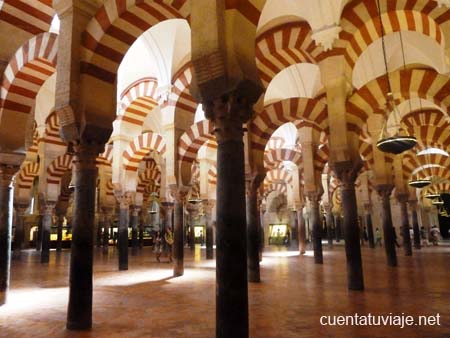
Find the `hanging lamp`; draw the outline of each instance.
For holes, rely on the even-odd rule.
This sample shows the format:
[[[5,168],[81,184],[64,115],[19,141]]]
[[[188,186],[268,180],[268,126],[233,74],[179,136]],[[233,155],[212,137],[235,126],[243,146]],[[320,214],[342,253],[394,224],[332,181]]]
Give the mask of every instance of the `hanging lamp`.
[[[430,199],[435,199],[440,197],[440,194],[438,193],[428,193],[430,194],[426,194],[425,197],[425,198]]]
[[[423,188],[431,184],[431,181],[432,180],[424,178],[426,179],[415,179],[408,182],[408,183],[411,187],[418,188]]]
[[[399,122],[395,124],[400,127],[396,133],[391,136],[387,135],[387,119],[386,117],[389,113],[389,107],[394,115],[394,120],[396,123],[399,116],[399,112],[394,100],[392,92],[388,68],[387,61],[385,43],[384,37],[385,35],[381,14],[381,10],[380,1],[378,0],[378,11],[380,24],[382,48],[388,88],[385,119],[385,124],[380,134],[380,137],[377,143],[377,147],[380,151],[393,154],[399,154],[412,148],[417,144],[417,139],[413,136],[408,135],[405,130],[401,126]],[[403,66],[405,69],[405,61],[403,44],[401,32],[399,32],[402,51],[403,59]],[[403,130],[404,134],[401,134]]]

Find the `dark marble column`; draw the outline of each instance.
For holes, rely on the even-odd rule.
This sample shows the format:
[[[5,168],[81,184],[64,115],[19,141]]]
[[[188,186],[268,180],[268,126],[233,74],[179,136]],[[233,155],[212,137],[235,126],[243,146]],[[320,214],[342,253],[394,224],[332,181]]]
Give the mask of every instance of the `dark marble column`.
[[[73,161],[75,168],[74,172],[75,176],[74,213],[72,227],[72,241],[70,263],[69,294],[69,298],[67,320],[67,329],[74,330],[81,330],[90,329],[92,325],[93,255],[95,204],[97,171],[96,164],[96,158],[103,146],[96,144],[82,142],[81,144],[74,146],[75,152]]]
[[[410,205],[411,210],[412,214],[412,222],[414,237],[414,248],[417,249],[421,249],[421,238],[419,226],[418,222],[417,207],[417,201],[413,200],[408,202]]]
[[[64,218],[65,214],[61,213],[58,213],[57,216],[57,235],[56,250],[57,252],[61,252],[62,250],[62,234]]]
[[[409,224],[408,213],[407,208],[408,194],[398,194],[397,196],[398,202],[399,200],[401,210],[402,230],[403,245],[405,256],[412,256],[412,250],[410,234],[409,229]]]
[[[138,237],[139,217],[140,206],[132,205],[131,208],[131,213],[130,220],[132,231],[132,237],[131,241],[132,247],[132,251],[131,251],[133,256],[137,255],[139,246]]]
[[[174,261],[173,273],[175,277],[184,275],[184,207],[186,200],[186,192],[179,189],[172,193],[174,200],[174,226],[173,230],[174,236],[174,241],[173,245],[172,250]]]
[[[113,208],[111,207],[104,207],[102,208],[103,214],[103,230],[102,247],[102,251],[103,255],[107,255],[109,250],[110,229],[111,227],[112,229]]]
[[[333,246],[333,238],[332,234],[333,224],[333,217],[331,207],[331,205],[326,205],[325,207],[326,213],[326,217],[327,235],[328,245],[331,249]]]
[[[12,219],[13,215],[13,204],[12,183],[13,177],[20,167],[16,166],[0,165],[0,306],[6,303],[7,297],[7,293],[9,288],[10,274],[11,246]]]
[[[43,217],[44,216],[40,215],[38,217],[38,222],[37,227],[38,227],[36,236],[35,241],[35,247],[36,251],[40,251],[42,247],[42,229]]]
[[[264,179],[265,174],[255,174],[251,179],[246,182],[246,211],[247,233],[247,264],[248,282],[256,283],[260,283],[260,273],[259,258],[260,234],[259,232],[260,228],[260,224],[258,206],[258,190],[259,186]]]
[[[320,214],[319,204],[320,194],[318,193],[307,193],[306,195],[310,203],[310,223],[312,227],[312,239],[314,255],[314,260],[316,264],[323,264],[322,239],[322,224]]]
[[[213,231],[212,210],[214,207],[214,201],[210,200],[205,205],[207,223],[206,226],[206,235],[205,233],[206,241],[206,259],[212,259],[214,258],[213,247]]]
[[[16,211],[16,218],[15,233],[14,240],[13,259],[20,260],[22,250],[24,246],[25,232],[25,213],[28,207],[28,203],[14,203],[14,207]]]
[[[262,257],[265,245],[264,223],[265,204],[262,203],[262,198],[260,193],[259,196],[258,202],[259,208],[259,217],[260,225],[259,223],[260,229],[260,246],[259,244],[260,252],[259,254],[260,258],[260,262],[262,261]]]
[[[56,202],[54,201],[46,201],[41,205],[42,215],[42,242],[41,259],[41,263],[49,263],[50,244],[51,228],[53,222],[53,218]]]
[[[297,215],[299,232],[299,250],[301,255],[305,254],[306,250],[306,231],[305,220],[303,216],[303,210],[304,206],[300,205],[297,211]]]
[[[120,204],[119,214],[118,235],[117,240],[118,256],[119,270],[128,270],[128,238],[129,216],[129,207],[131,198],[127,193],[118,197]]]
[[[335,217],[335,228],[336,242],[340,242],[340,241],[342,237],[341,220],[341,216],[338,214],[337,214],[333,217]]]
[[[387,261],[388,265],[393,267],[397,266],[397,261],[395,245],[391,211],[390,200],[390,196],[393,189],[393,185],[389,184],[383,184],[376,187],[377,192],[381,198],[382,206],[381,212],[382,214],[383,233],[385,250],[386,251]]]
[[[371,214],[371,207],[369,203],[365,203],[367,204],[364,204],[365,216],[365,221],[367,228],[368,237],[369,247],[371,248],[375,248],[374,234],[373,230],[373,226]]]
[[[233,337],[238,338],[249,337],[248,309],[247,256],[245,177],[245,162],[243,136],[244,130],[242,124],[249,119],[252,114],[252,106],[254,102],[249,102],[246,91],[239,93],[233,92],[211,101],[203,102],[206,117],[212,121],[215,127],[214,132],[218,144],[217,155],[217,205],[216,260],[216,338]]]
[[[357,203],[355,189],[355,180],[360,167],[357,166],[349,169],[341,168],[338,173],[338,177],[341,182],[341,189],[343,216],[343,230],[345,243],[347,266],[347,272],[348,290],[364,290],[364,283],[362,263],[360,243],[360,236],[358,222]]]
[[[139,245],[139,249],[142,249],[144,246],[144,228],[146,223],[145,214],[145,209],[143,209],[141,208],[139,215],[140,220],[139,227],[139,231],[138,235],[139,241],[138,239]]]

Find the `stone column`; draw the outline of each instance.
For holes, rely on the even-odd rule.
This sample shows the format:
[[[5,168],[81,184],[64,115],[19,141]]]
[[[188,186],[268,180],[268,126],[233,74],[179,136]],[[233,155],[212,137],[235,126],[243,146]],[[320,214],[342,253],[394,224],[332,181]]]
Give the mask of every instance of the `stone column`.
[[[94,229],[96,185],[97,170],[96,165],[96,158],[102,147],[97,144],[83,142],[75,147],[75,152],[73,161],[75,168],[74,172],[75,176],[74,212],[72,228],[72,242],[70,264],[69,295],[67,322],[67,329],[76,330],[91,329],[92,323],[93,253]]]
[[[43,219],[42,215],[39,215],[38,218],[38,222],[37,227],[38,227],[36,236],[35,241],[35,247],[36,251],[40,251],[42,247],[42,227]]]
[[[206,231],[205,238],[206,236],[206,259],[212,259],[214,258],[213,247],[213,233],[212,214],[212,210],[214,207],[214,201],[209,200],[206,205],[205,209],[207,218]]]
[[[381,184],[376,187],[377,192],[381,198],[382,206],[381,210],[382,214],[383,233],[385,250],[386,251],[387,261],[388,265],[393,267],[397,266],[397,261],[395,245],[391,211],[390,200],[390,196],[393,189],[393,185],[389,184]]]
[[[64,218],[65,215],[62,213],[58,213],[57,216],[57,237],[56,250],[57,252],[61,252],[62,250],[62,234]]]
[[[229,337],[248,337],[248,306],[247,257],[245,181],[245,162],[243,136],[244,130],[242,124],[251,117],[253,103],[249,99],[244,89],[240,87],[241,93],[231,92],[211,101],[203,102],[206,117],[214,122],[214,132],[218,144],[217,155],[217,174],[216,265],[216,337],[220,338]]]
[[[246,210],[247,232],[247,266],[248,280],[249,282],[258,283],[260,282],[260,268],[259,264],[260,258],[259,252],[260,240],[260,224],[258,206],[258,198],[257,198],[259,186],[264,179],[265,174],[255,174],[251,179],[246,182]]]
[[[139,245],[139,249],[142,249],[144,246],[144,229],[146,222],[146,220],[144,216],[145,214],[144,210],[141,208],[139,215],[140,220],[139,227],[139,231],[138,235],[139,241],[138,239]]]
[[[257,196],[259,196],[258,200],[259,210],[260,210],[259,217],[260,225],[259,223],[260,229],[260,263],[262,260],[262,255],[264,250],[265,244],[264,224],[264,218],[265,208],[265,204],[262,203],[262,200],[261,193]]]
[[[367,204],[364,204],[365,216],[365,220],[367,227],[368,236],[369,246],[371,248],[375,248],[374,236],[372,220],[371,215],[371,207],[369,203],[365,203]]]
[[[16,224],[15,228],[14,244],[13,259],[19,260],[21,256],[21,252],[24,246],[25,232],[25,213],[28,207],[28,203],[17,203],[14,205],[16,212]]]
[[[53,216],[56,204],[56,201],[46,201],[41,205],[42,215],[42,242],[41,259],[41,263],[49,263],[50,244],[51,228],[53,221]]]
[[[13,214],[13,207],[12,184],[13,178],[15,174],[20,168],[16,166],[12,166],[0,165],[0,306],[6,303],[8,288],[9,290],[10,272],[11,246],[12,218]]]
[[[125,193],[124,195],[120,195],[118,198],[120,205],[119,214],[118,235],[117,239],[118,257],[119,270],[128,270],[128,238],[129,216],[129,207],[131,199],[129,195]]]
[[[314,260],[316,264],[323,264],[322,241],[322,224],[320,215],[319,204],[319,200],[320,198],[319,193],[314,192],[305,194],[310,202],[310,223],[312,227],[312,239],[314,254]]]
[[[305,254],[306,250],[306,233],[305,220],[303,216],[303,210],[304,206],[300,205],[297,211],[298,225],[299,231],[298,235],[299,239],[299,250],[301,255]]]
[[[339,214],[335,214],[334,216],[335,220],[335,228],[336,242],[340,242],[342,236],[341,233],[341,216]]]
[[[107,255],[108,254],[109,248],[110,228],[112,228],[112,218],[113,208],[105,207],[103,207],[103,230],[102,247],[102,251],[103,255]]]
[[[410,236],[409,229],[409,224],[408,213],[407,208],[408,194],[399,194],[398,193],[397,198],[400,204],[401,212],[402,225],[402,229],[403,245],[405,256],[412,256],[412,249]]]
[[[179,189],[172,193],[174,200],[174,226],[173,230],[174,236],[174,241],[172,249],[174,261],[173,273],[175,277],[184,275],[184,206],[186,201],[187,193]]]
[[[347,265],[347,272],[348,290],[364,290],[364,284],[359,232],[357,206],[355,188],[355,180],[360,167],[358,166],[350,169],[342,168],[337,169],[339,178],[341,182],[341,189],[343,216],[343,223]]]
[[[326,219],[327,233],[328,245],[331,249],[333,246],[332,226],[333,224],[333,217],[331,209],[331,207],[328,203],[325,208],[326,212]]]
[[[408,202],[410,205],[411,210],[412,214],[412,223],[414,235],[414,248],[417,249],[421,249],[421,238],[419,226],[418,222],[417,207],[417,201],[413,200]]]
[[[139,245],[138,238],[139,217],[140,206],[132,205],[131,208],[131,215],[130,220],[132,231],[132,240],[131,238],[132,244],[132,254],[133,256],[137,255]]]

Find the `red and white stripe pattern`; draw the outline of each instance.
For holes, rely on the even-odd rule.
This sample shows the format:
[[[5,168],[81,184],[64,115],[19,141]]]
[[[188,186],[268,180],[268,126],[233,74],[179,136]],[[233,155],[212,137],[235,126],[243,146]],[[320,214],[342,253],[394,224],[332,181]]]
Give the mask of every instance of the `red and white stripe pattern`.
[[[38,153],[39,139],[39,134],[35,126],[33,133],[32,143],[28,149],[27,148],[27,153],[33,154],[37,154]]]
[[[53,33],[42,33],[32,38],[18,50],[10,61],[4,72],[2,85],[0,89],[0,101],[3,112],[18,113],[30,113],[35,103],[35,98],[43,83],[55,72],[57,52],[57,35]]]
[[[186,111],[194,116],[198,106],[198,102],[194,99],[190,93],[189,87],[191,83],[192,79],[192,64],[187,62],[179,71],[175,73],[172,79],[172,91],[169,97],[169,100],[162,105],[163,107],[169,105],[174,106],[176,111],[179,110]]]
[[[114,186],[110,177],[106,183],[105,187],[106,195],[110,197],[114,197]]]
[[[52,7],[52,0],[2,0],[0,3],[0,20],[8,23],[15,27],[33,35],[36,35],[48,31],[54,15],[56,15]]]
[[[424,109],[422,110],[416,110],[407,114],[407,115],[403,116],[401,121],[410,133],[417,126],[426,126],[424,125],[439,127],[450,127],[450,121],[449,117],[444,115],[440,110],[436,109]]]
[[[142,126],[149,113],[158,105],[156,91],[158,84],[156,79],[152,78],[145,78],[139,80],[131,85],[122,93],[120,105],[121,109],[117,118],[119,120],[121,120],[137,126]]]
[[[46,129],[44,137],[41,140],[39,140],[48,144],[52,144],[64,147],[67,145],[61,138],[59,133],[60,127],[59,123],[59,119],[56,113],[57,112],[53,112],[47,117],[46,124]]]
[[[59,185],[63,176],[66,172],[72,168],[72,162],[73,156],[68,154],[64,154],[59,156],[48,166],[47,171],[47,184],[54,184]]]
[[[208,183],[212,185],[216,185],[217,183],[217,169],[216,164],[213,164],[208,171]]]
[[[18,175],[17,181],[18,183],[17,187],[20,189],[28,190],[32,187],[34,179],[38,174],[39,172],[39,163],[37,162],[29,162],[25,164],[24,164],[21,169]]]
[[[84,49],[82,56],[82,73],[88,74],[96,78],[109,83],[114,83],[119,65],[129,48],[136,40],[139,36],[153,26],[168,19],[179,18],[186,18],[189,14],[190,7],[188,1],[184,0],[157,0],[153,1],[131,0],[106,0],[104,4],[97,12],[95,16],[88,25],[84,33],[82,42]]]
[[[261,79],[266,88],[276,75],[284,69],[292,65],[300,63],[309,63],[316,64],[318,55],[324,50],[320,46],[316,46],[315,42],[311,39],[311,29],[307,22],[296,22],[278,26],[261,34],[257,39],[256,44],[256,62],[260,73]]]
[[[278,169],[273,169],[267,172],[265,179],[266,181],[270,183],[283,182],[287,184],[292,185],[293,183],[293,178],[291,173],[281,168],[276,168]]]
[[[450,112],[450,78],[433,70],[408,69],[390,73],[390,80],[392,91],[397,104],[410,98],[419,97],[433,102],[449,114]],[[369,116],[376,113],[382,114],[386,103],[386,97],[388,90],[386,76],[382,75],[359,89],[351,96],[347,103],[347,118],[348,124],[352,125],[355,130],[361,130],[361,126],[365,124]]]
[[[430,147],[434,147],[442,149],[447,149],[450,144],[450,130],[445,125],[440,127],[428,126],[418,126],[414,127],[412,134],[417,138],[419,145],[420,143],[420,148]]]
[[[272,183],[265,180],[263,185],[264,189],[264,197],[267,197],[271,192],[276,191],[284,195],[287,193],[287,188],[286,183],[280,182]]]
[[[285,138],[280,136],[271,136],[269,140],[266,145],[266,151],[282,148],[285,144]]]
[[[424,196],[428,194],[441,194],[445,193],[449,194],[450,192],[450,182],[444,182],[446,181],[443,182],[435,183],[423,189],[422,190],[422,196]]]
[[[443,32],[440,26],[448,21],[450,17],[446,8],[439,8],[436,1],[428,1],[410,0],[406,2],[403,0],[385,0],[380,2],[382,11],[381,16],[385,34],[402,31],[413,31],[418,32],[430,37],[443,47],[445,47],[445,42]],[[370,44],[381,37],[381,29],[376,1],[353,1],[346,6],[342,14],[340,24],[342,28],[338,45],[344,48],[344,55],[348,68],[349,75],[358,58]]]
[[[279,149],[274,149],[265,152],[264,157],[264,165],[266,169],[270,170],[276,168],[278,168],[283,161],[290,161],[294,163],[298,168],[303,167],[302,162],[302,156],[301,152],[294,150],[286,148],[277,148]]]
[[[113,148],[113,144],[111,143],[105,145],[105,149],[103,153],[98,156],[96,161],[97,165],[98,166],[102,165],[109,166],[109,168],[112,164],[112,160],[113,152],[112,153]]]
[[[417,155],[413,153],[409,152],[404,156],[402,163],[403,165],[403,170],[407,178],[409,178],[413,171],[421,167],[424,167],[415,176],[422,178],[431,176],[444,178],[449,175],[448,169],[450,166],[450,160],[447,156],[439,154]],[[440,166],[438,167],[427,167],[431,164]]]
[[[328,161],[329,155],[329,150],[328,143],[324,144],[323,144],[318,147],[314,156],[314,170],[318,172],[323,173],[325,166]]]
[[[213,124],[208,120],[203,120],[196,123],[180,137],[178,144],[178,153],[180,162],[191,162],[195,160],[197,156],[197,152],[204,143],[209,140],[214,140],[213,131]]]
[[[145,170],[139,174],[138,186],[137,187],[137,192],[141,192],[144,193],[146,188],[149,184],[158,185],[162,184],[161,183],[161,173],[156,169],[147,169]]]
[[[258,114],[250,124],[250,130],[252,133],[252,146],[257,149],[264,150],[267,140],[269,140],[274,131],[283,124],[297,120],[302,119],[315,123],[316,127],[320,131],[327,130],[328,128],[326,100],[322,100],[302,98],[291,98],[276,102],[265,107],[262,113]]]
[[[125,170],[134,171],[138,171],[139,164],[144,157],[151,151],[155,151],[163,156],[165,155],[166,149],[166,144],[162,136],[156,133],[150,132],[146,132],[136,137],[129,145],[123,154],[124,159],[123,164]]]

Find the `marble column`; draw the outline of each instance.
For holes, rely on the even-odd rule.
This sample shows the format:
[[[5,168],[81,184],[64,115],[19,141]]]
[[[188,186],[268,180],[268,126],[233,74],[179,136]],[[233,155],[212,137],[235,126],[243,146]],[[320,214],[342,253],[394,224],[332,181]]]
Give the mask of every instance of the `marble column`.
[[[370,204],[366,203],[365,205],[364,203],[365,217],[365,221],[367,228],[368,237],[369,247],[371,248],[375,248],[374,234],[373,230],[373,226],[371,214],[371,208]]]
[[[112,228],[113,208],[105,207],[103,207],[103,230],[102,247],[102,251],[103,255],[107,255],[109,251],[110,227],[111,228]]]
[[[42,227],[43,219],[42,215],[39,215],[38,218],[38,222],[37,227],[38,227],[35,240],[35,247],[36,251],[40,251],[42,247]]]
[[[41,205],[42,215],[42,240],[41,259],[41,263],[49,263],[50,246],[51,230],[56,202],[54,201],[46,201]]]
[[[120,203],[119,214],[118,235],[117,239],[118,257],[119,271],[128,270],[128,238],[129,216],[129,207],[131,199],[127,193],[118,197],[119,203]]]
[[[57,252],[61,252],[62,250],[62,234],[64,218],[65,214],[61,213],[57,213],[57,235],[56,250]]]
[[[216,338],[235,337],[248,337],[249,332],[248,311],[247,254],[245,176],[245,162],[243,136],[244,132],[243,123],[249,119],[252,114],[252,107],[254,102],[250,102],[244,90],[240,93],[232,92],[214,100],[203,102],[205,116],[214,123],[214,133],[218,144],[217,153],[217,183],[216,254]]]
[[[184,275],[184,206],[186,202],[186,197],[187,193],[179,189],[172,194],[174,198],[174,226],[173,230],[174,236],[174,241],[172,249],[173,257],[174,261],[173,274],[175,277]]]
[[[213,247],[213,237],[212,210],[214,206],[214,201],[209,200],[211,201],[208,201],[205,208],[206,212],[206,219],[207,219],[205,239],[206,239],[206,259],[212,259],[214,258]]]
[[[6,303],[9,286],[10,276],[11,244],[12,221],[13,213],[13,201],[12,188],[13,178],[20,167],[14,166],[0,165],[0,306]]]
[[[132,231],[132,235],[131,244],[132,248],[131,252],[133,256],[136,256],[138,252],[139,243],[138,238],[139,216],[140,207],[135,205],[132,205],[130,215],[131,213],[130,220]]]
[[[341,182],[341,189],[343,216],[343,229],[345,244],[347,267],[347,274],[348,290],[364,290],[364,283],[362,263],[360,243],[360,236],[358,222],[357,203],[356,199],[355,186],[356,175],[358,171],[353,168],[350,170],[344,170],[337,175]]]
[[[319,193],[307,193],[306,195],[310,203],[310,223],[312,227],[312,239],[314,255],[314,260],[316,264],[323,264],[322,239],[322,224],[320,214],[319,203],[320,197]]]
[[[305,220],[303,216],[303,210],[304,206],[300,205],[297,211],[298,226],[299,230],[298,236],[299,238],[299,250],[301,255],[305,254],[306,250],[306,231]]]
[[[418,220],[417,209],[417,201],[413,200],[408,202],[410,205],[411,210],[412,214],[412,222],[414,237],[414,248],[417,249],[421,249],[421,238]]]
[[[398,194],[397,197],[398,201],[400,204],[401,211],[402,231],[403,245],[405,256],[412,256],[412,250],[410,234],[409,229],[409,223],[407,205],[408,198],[408,194]]]
[[[138,239],[139,245],[139,249],[142,249],[144,246],[144,229],[146,222],[146,220],[144,216],[145,215],[145,211],[141,208],[139,215],[140,220],[139,227],[139,231],[138,235],[139,241]]]
[[[15,233],[14,240],[13,259],[20,260],[22,250],[24,246],[25,232],[25,213],[28,208],[28,203],[15,203],[16,217]]]
[[[340,214],[337,214],[333,217],[335,217],[335,228],[336,242],[340,242],[340,241],[342,237],[341,221],[341,217]]]
[[[332,234],[333,222],[333,217],[330,204],[327,206],[326,207],[326,219],[327,235],[328,245],[331,249],[333,246],[333,238]]]
[[[260,224],[258,206],[258,189],[266,174],[257,174],[246,182],[246,211],[247,233],[247,264],[248,282],[255,283],[260,283],[260,268],[259,264],[260,260],[259,250],[260,242]]]
[[[393,267],[397,266],[397,261],[395,245],[394,240],[394,233],[392,219],[390,201],[390,196],[393,189],[393,185],[389,184],[383,184],[376,187],[377,192],[381,198],[382,206],[381,210],[382,216],[383,231],[384,243],[387,260],[387,264]]]
[[[102,145],[82,142],[74,147],[75,152],[73,161],[75,168],[74,172],[75,176],[74,213],[72,227],[72,241],[70,263],[69,292],[69,298],[67,320],[67,329],[72,330],[79,330],[90,329],[92,325],[93,253],[94,229],[96,184],[97,175],[96,158],[103,147]]]

